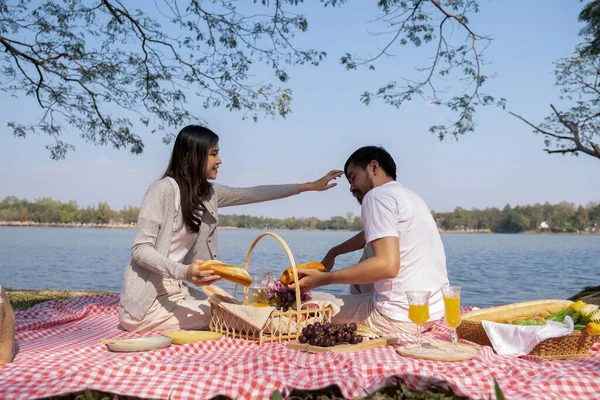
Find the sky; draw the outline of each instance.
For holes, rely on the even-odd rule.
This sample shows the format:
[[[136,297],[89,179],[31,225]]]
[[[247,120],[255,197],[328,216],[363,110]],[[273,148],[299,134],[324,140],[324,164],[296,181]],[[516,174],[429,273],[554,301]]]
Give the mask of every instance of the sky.
[[[479,109],[476,114],[477,129],[456,140],[449,138],[441,142],[427,130],[430,125],[447,122],[448,113],[419,98],[398,109],[375,100],[367,107],[360,102],[360,94],[403,76],[416,76],[413,68],[429,65],[431,48],[393,47],[394,56],[379,61],[376,70],[345,71],[338,58],[346,52],[373,54],[386,38],[371,34],[377,29],[371,22],[377,15],[373,2],[350,2],[340,9],[323,8],[315,2],[302,8],[309,21],[309,31],[296,37],[298,46],[324,49],[329,56],[319,67],[305,66],[289,68],[289,86],[293,91],[292,113],[286,118],[264,118],[255,123],[225,109],[202,109],[199,103],[190,98],[189,105],[220,137],[222,163],[217,183],[233,186],[248,186],[308,182],[319,178],[332,169],[341,169],[350,154],[363,145],[382,145],[392,154],[398,166],[398,180],[424,198],[433,211],[450,211],[458,207],[469,209],[567,201],[578,204],[600,201],[599,160],[585,155],[579,157],[545,154],[543,137],[507,112],[512,111],[538,124],[550,113],[550,103],[561,105],[558,88],[554,86],[553,61],[570,56],[581,38],[577,35],[582,25],[576,20],[583,3],[558,0],[482,0],[479,14],[472,16],[470,22],[473,29],[494,39],[486,51],[485,74],[496,77],[486,83],[486,91],[507,99],[507,109],[491,108]],[[171,146],[162,143],[162,135],[141,132],[146,147],[142,155],[133,155],[127,151],[86,143],[67,125],[65,139],[76,145],[76,151],[68,153],[66,160],[52,161],[44,146],[52,143],[48,136],[13,137],[7,121],[31,122],[38,111],[35,102],[26,96],[16,99],[0,92],[0,199],[12,195],[30,200],[43,197],[64,201],[75,200],[79,206],[96,205],[100,200],[116,211],[128,205],[139,206],[149,185],[162,175],[169,159]],[[276,201],[221,209],[220,214],[236,213],[278,218],[315,216],[322,219],[351,212],[360,215],[360,206],[349,192],[348,182],[342,177],[335,188],[325,192],[311,192]],[[271,81],[273,72],[260,67],[253,73],[256,81]]]

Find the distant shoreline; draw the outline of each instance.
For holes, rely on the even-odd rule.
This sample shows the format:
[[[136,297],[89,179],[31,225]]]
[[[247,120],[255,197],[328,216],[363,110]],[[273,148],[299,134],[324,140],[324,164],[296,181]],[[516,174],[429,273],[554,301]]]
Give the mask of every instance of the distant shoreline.
[[[86,223],[41,223],[33,221],[0,221],[0,227],[35,227],[48,228],[52,227],[61,228],[90,228],[113,229],[132,229],[136,227],[136,224],[113,223],[104,224]]]
[[[0,221],[0,227],[27,227],[50,228],[85,228],[108,229],[135,229],[136,224],[114,223],[104,224],[84,223],[42,223],[31,221]],[[494,233],[487,229],[483,229],[441,230],[440,228],[439,232],[445,234],[518,234],[531,235],[544,234],[589,235],[600,235],[600,232],[560,232],[538,231],[530,231],[518,233]],[[327,229],[323,230],[319,229],[308,229],[304,228],[300,229],[274,228],[263,229],[259,228],[243,228],[228,226],[219,226],[218,229],[227,230],[262,230],[266,231],[271,230],[302,231],[352,231],[347,229],[338,229],[340,230]]]

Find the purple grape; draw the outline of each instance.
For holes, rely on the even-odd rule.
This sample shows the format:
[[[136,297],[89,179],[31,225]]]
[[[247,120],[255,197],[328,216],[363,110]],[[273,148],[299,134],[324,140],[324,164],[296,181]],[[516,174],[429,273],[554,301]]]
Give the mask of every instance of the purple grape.
[[[304,344],[308,343],[308,338],[306,336],[302,335],[298,338],[299,343]]]

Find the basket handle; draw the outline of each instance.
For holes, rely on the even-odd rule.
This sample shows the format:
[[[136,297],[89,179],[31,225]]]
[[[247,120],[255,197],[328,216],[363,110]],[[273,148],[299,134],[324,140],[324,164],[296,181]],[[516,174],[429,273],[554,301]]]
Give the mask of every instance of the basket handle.
[[[283,247],[287,254],[289,258],[292,268],[294,278],[294,282],[298,282],[298,276],[296,264],[293,255],[286,242],[278,235],[274,233],[270,232],[264,232],[257,237],[251,245],[246,257],[244,264],[244,269],[248,270],[249,262],[253,251],[258,242],[265,236],[269,236],[273,237],[278,240]],[[300,290],[296,284],[295,290],[296,302],[298,316],[301,312],[301,301]],[[244,288],[244,304],[247,304],[247,288]]]

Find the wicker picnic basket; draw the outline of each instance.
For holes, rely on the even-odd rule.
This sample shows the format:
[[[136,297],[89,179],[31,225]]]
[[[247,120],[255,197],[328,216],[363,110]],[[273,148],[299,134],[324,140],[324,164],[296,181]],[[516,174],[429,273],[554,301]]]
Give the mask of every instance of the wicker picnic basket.
[[[325,306],[315,303],[311,303],[311,308],[303,309],[301,301],[300,291],[297,287],[295,291],[296,303],[296,308],[285,311],[279,310],[272,311],[267,322],[262,329],[258,329],[244,320],[215,304],[211,304],[210,315],[211,313],[210,329],[231,338],[241,338],[258,341],[260,346],[266,342],[289,340],[294,340],[298,338],[303,328],[310,324],[318,322],[323,324],[331,321],[332,310],[330,306]],[[244,267],[248,271],[249,262],[254,248],[261,239],[267,236],[275,238],[282,245],[288,256],[295,281],[298,279],[296,264],[291,251],[285,241],[277,234],[270,232],[266,232],[259,235],[251,245],[245,260]],[[253,307],[248,305],[248,288],[244,288],[244,307]]]
[[[537,356],[549,360],[554,360],[589,357],[589,350],[595,342],[600,336],[590,335],[585,331],[576,330],[566,336],[544,340],[535,347],[528,355]],[[492,345],[481,322],[487,318],[480,316],[479,318],[471,319],[463,319],[457,329],[458,337],[481,345],[486,345],[491,347]]]

